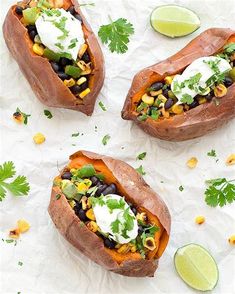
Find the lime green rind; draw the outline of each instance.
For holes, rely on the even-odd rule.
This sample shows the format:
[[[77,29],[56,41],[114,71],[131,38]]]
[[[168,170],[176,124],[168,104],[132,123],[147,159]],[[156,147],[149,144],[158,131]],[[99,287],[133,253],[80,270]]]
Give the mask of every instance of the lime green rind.
[[[219,273],[217,265],[214,259],[211,255],[206,249],[199,245],[195,244],[189,244],[182,247],[177,250],[174,256],[174,262],[175,268],[177,272],[184,282],[191,287],[197,290],[202,291],[209,291],[213,290],[216,286],[218,282],[219,277]],[[190,250],[192,251],[190,256]],[[193,250],[195,252],[192,254]],[[193,261],[190,259],[194,259]]]

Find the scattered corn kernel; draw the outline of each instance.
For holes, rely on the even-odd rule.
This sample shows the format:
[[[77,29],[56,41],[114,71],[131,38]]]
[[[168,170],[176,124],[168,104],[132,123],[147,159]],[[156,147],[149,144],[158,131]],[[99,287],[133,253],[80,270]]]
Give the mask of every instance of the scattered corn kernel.
[[[72,78],[68,80],[64,80],[63,82],[65,86],[70,87],[74,86],[76,82],[74,82],[76,81]]]
[[[161,89],[157,91],[150,91],[150,95],[153,96],[157,96],[161,94],[162,94],[162,89]]]
[[[88,198],[85,196],[84,195],[81,199],[82,208],[83,210],[87,210],[88,208],[88,203],[87,202]]]
[[[147,223],[148,220],[147,215],[145,212],[140,212],[142,213],[137,213],[136,218],[138,219],[136,220],[144,223]]]
[[[84,77],[81,77],[77,82],[78,85],[81,85],[87,81],[88,80]]]
[[[227,158],[226,163],[228,165],[234,165],[235,163],[235,154],[232,154]]]
[[[30,225],[26,220],[22,219],[21,219],[17,221],[17,225],[20,233],[24,233],[28,231],[30,227]]]
[[[38,44],[36,42],[33,46],[33,52],[38,55],[41,56],[43,56],[44,52],[44,48]]]
[[[80,59],[81,59],[84,54],[86,51],[88,47],[87,44],[83,44],[80,49],[78,55]]]
[[[116,251],[119,253],[125,254],[125,253],[129,252],[130,248],[129,244],[124,244]]]
[[[174,114],[182,114],[183,112],[183,106],[182,105],[174,104],[171,109]]]
[[[235,245],[235,235],[231,235],[233,236],[230,236],[228,240],[231,245]]]
[[[87,70],[86,69],[86,64],[83,60],[79,60],[81,61],[77,62],[78,67],[83,71]]]
[[[167,85],[170,85],[172,83],[174,76],[167,76],[167,78],[166,76],[164,80]]]
[[[118,243],[115,245],[116,250],[117,249],[120,248],[122,245]]]
[[[136,245],[132,244],[130,244],[130,251],[133,253],[137,251],[137,249]]]
[[[217,85],[214,89],[214,93],[215,97],[221,98],[222,97],[226,95],[227,93],[227,88],[222,84]]]
[[[88,189],[87,185],[83,182],[78,183],[76,184],[78,192],[86,192]]]
[[[10,230],[9,235],[10,238],[17,239],[20,237],[20,231],[17,227],[16,229]]]
[[[74,208],[76,206],[76,202],[74,200],[70,200],[69,203],[69,205],[72,207],[70,208]]]
[[[150,96],[149,96],[146,94],[145,93],[142,97],[142,101],[148,105],[153,105],[154,101],[154,98]]]
[[[87,225],[88,229],[95,233],[96,232],[97,232],[99,228],[96,222],[95,221],[91,221],[87,223]]]
[[[89,179],[84,179],[83,182],[87,187],[90,187],[92,185],[92,181]]]
[[[197,158],[195,157],[190,158],[187,162],[187,166],[192,169],[195,168],[198,162]]]
[[[83,92],[82,91],[79,95],[79,97],[83,99],[84,97],[88,95],[91,91],[90,88],[85,89]]]
[[[92,208],[90,208],[86,213],[87,218],[89,218],[91,220],[95,221],[95,219],[96,219]]]
[[[198,102],[200,105],[206,103],[207,102],[206,98],[202,97],[201,96],[198,100]]]
[[[156,246],[155,241],[153,237],[147,237],[144,242],[144,247],[152,251],[156,248]]]
[[[167,100],[167,99],[164,95],[160,94],[159,94],[157,98],[161,101],[165,103]]]
[[[23,114],[19,112],[15,112],[13,115],[13,119],[18,123],[22,123],[24,119],[23,115],[21,115]]]
[[[45,136],[41,133],[37,133],[33,138],[33,139],[35,143],[36,144],[40,144],[44,143],[46,139],[45,140]]]
[[[163,109],[162,107],[161,112],[164,118],[169,118],[170,116],[170,115],[169,111],[166,111],[164,107]]]
[[[195,219],[195,223],[201,225],[199,224],[203,224],[205,221],[205,217],[203,216],[197,216]]]

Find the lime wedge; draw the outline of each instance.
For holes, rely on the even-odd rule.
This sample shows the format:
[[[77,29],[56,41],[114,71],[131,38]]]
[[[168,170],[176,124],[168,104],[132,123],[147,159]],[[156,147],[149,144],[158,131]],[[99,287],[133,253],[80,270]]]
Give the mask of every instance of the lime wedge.
[[[151,15],[151,24],[154,30],[162,34],[173,38],[175,37],[179,37],[187,35],[197,30],[200,26],[200,20],[198,16],[192,11],[186,8],[180,6],[174,5],[164,5],[158,7],[154,9]]]
[[[195,244],[189,244],[182,247],[177,250],[174,257],[174,261],[176,270],[185,283],[191,287],[197,290],[206,291],[212,290],[216,285],[218,281],[219,275],[218,269],[217,265],[215,261],[208,251],[199,245]]]

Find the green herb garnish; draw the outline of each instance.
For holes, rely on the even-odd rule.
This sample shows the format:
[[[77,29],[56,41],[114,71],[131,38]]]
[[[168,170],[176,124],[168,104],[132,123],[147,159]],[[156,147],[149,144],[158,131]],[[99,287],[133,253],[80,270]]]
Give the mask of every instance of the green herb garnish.
[[[19,261],[18,264],[20,266],[24,265],[23,264],[23,262]]]
[[[140,175],[145,175],[146,173],[144,170],[143,166],[141,164],[139,167],[135,169]]]
[[[229,55],[235,52],[235,42],[231,43],[230,43],[225,46],[224,45],[224,49],[223,47],[225,53],[229,54]]]
[[[16,173],[14,163],[11,161],[7,162],[6,162],[1,165],[0,166],[0,201],[1,201],[5,198],[7,189],[10,192],[15,196],[19,196],[28,195],[30,188],[29,184],[25,176],[17,176],[14,180],[10,182],[10,183],[5,180],[12,178]]]
[[[44,110],[44,115],[49,119],[51,119],[53,117],[52,113],[48,110]]]
[[[149,106],[145,103],[143,102],[141,102],[137,108],[137,112],[140,112],[148,107]]]
[[[101,100],[98,104],[103,111],[106,111],[107,110],[105,106]]]
[[[127,44],[129,43],[129,39],[130,35],[134,34],[134,29],[132,24],[127,21],[127,19],[121,18],[115,21],[112,21],[110,17],[110,19],[111,23],[107,25],[102,25],[99,30],[98,34],[101,39],[102,43],[107,44],[108,44],[109,48],[111,52],[124,53],[128,50]]]
[[[104,146],[107,145],[107,144],[111,137],[109,134],[108,134],[104,136],[102,140],[102,143]]]
[[[26,126],[28,122],[28,118],[32,115],[28,114],[27,114],[23,112],[17,107],[16,112],[16,113],[20,113],[22,115],[23,119],[23,122]]]
[[[181,193],[184,189],[185,188],[181,185],[180,187],[179,185],[179,191],[181,191]]]
[[[213,148],[212,150],[207,152],[207,156],[214,157],[218,156],[216,154],[216,152]]]
[[[135,159],[143,160],[146,156],[147,153],[145,152],[141,153],[137,156],[137,158]]]
[[[119,233],[119,229],[120,221],[121,220],[117,219],[111,223],[111,229],[113,233]]]
[[[76,133],[74,133],[70,136],[74,137],[78,137],[80,133],[78,132]]]
[[[86,165],[85,165],[79,169],[77,169],[73,174],[72,180],[73,178],[73,180],[77,180],[79,177],[79,179],[88,178],[97,174],[96,173],[94,166],[92,164],[88,164]]]
[[[109,199],[106,202],[107,206],[109,209],[112,214],[112,212],[113,210],[118,209],[124,209],[125,205],[125,203],[123,199],[124,198],[120,198],[119,202],[117,199],[111,199],[113,198]]]
[[[182,95],[181,102],[184,103],[188,104],[189,105],[194,101],[193,97],[190,95],[185,93],[185,94]]]

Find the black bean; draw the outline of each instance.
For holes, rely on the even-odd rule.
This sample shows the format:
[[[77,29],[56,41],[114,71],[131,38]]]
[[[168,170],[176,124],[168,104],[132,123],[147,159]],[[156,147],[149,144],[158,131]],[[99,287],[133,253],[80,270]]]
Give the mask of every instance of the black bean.
[[[137,209],[133,206],[131,206],[131,209],[135,216],[136,214],[137,216]]]
[[[66,67],[64,66],[68,65],[72,64],[72,60],[68,59],[69,58],[62,57],[63,58],[60,58],[59,63],[62,67]]]
[[[51,62],[51,65],[53,69],[55,72],[59,72],[61,69],[58,63],[54,62]]]
[[[156,91],[160,90],[161,88],[162,90],[163,84],[164,83],[158,82],[155,83],[150,86],[151,90]]]
[[[85,221],[88,220],[86,216],[86,212],[82,209],[79,209],[77,215],[81,221]]]
[[[34,41],[35,36],[36,38],[37,32],[33,30],[29,32],[30,39],[33,41]]]
[[[37,29],[35,25],[29,25],[26,27],[29,33],[32,31],[36,31],[37,33]]]
[[[95,194],[96,196],[100,196],[102,193],[108,186],[107,184],[102,184],[104,185],[100,185],[97,190]]]
[[[163,95],[167,98],[168,98],[168,91],[169,93],[170,89],[164,89],[163,91]]]
[[[190,109],[197,107],[199,104],[197,100],[195,100],[189,105]]]
[[[167,109],[171,108],[173,106],[174,102],[171,98],[168,98],[166,102],[165,103],[164,108]]]
[[[70,76],[63,72],[60,71],[56,73],[58,74],[58,75],[61,80],[71,79],[70,78]]]
[[[73,15],[76,13],[74,6],[70,6],[67,10],[69,12]]]
[[[226,77],[224,81],[224,85],[227,87],[231,86],[233,84],[233,80],[229,77]]]
[[[89,86],[88,82],[84,82],[84,83],[80,85],[81,91],[83,91],[89,87]]]
[[[116,242],[107,238],[105,238],[104,241],[105,248],[106,247],[110,249],[114,249],[116,244]]]
[[[111,194],[115,194],[117,190],[116,185],[112,183],[113,184],[111,184],[104,190],[103,190],[102,194],[105,195]]]
[[[71,180],[72,176],[73,175],[69,172],[64,172],[61,176],[62,180],[63,179]]]
[[[23,9],[21,6],[16,6],[15,11],[17,15],[22,15]]]
[[[204,96],[207,101],[211,101],[214,96],[214,94],[215,93],[212,92],[208,93],[208,94]]]
[[[81,87],[79,85],[75,85],[71,87],[70,88],[71,92],[75,95],[79,94],[81,91]]]
[[[140,235],[144,232],[144,228],[140,225],[138,227],[138,235]]]
[[[76,203],[76,204],[74,208],[75,214],[78,215],[80,209],[81,211],[82,208],[82,204],[77,202]]]
[[[95,176],[92,176],[90,179],[92,183],[93,186],[94,184],[94,186],[99,182],[99,178]]]
[[[75,12],[74,17],[82,23],[83,21],[82,20],[82,16],[81,18],[80,14],[76,13]]]
[[[89,63],[91,61],[90,58],[90,57],[87,51],[83,54],[82,59],[85,63]]]

